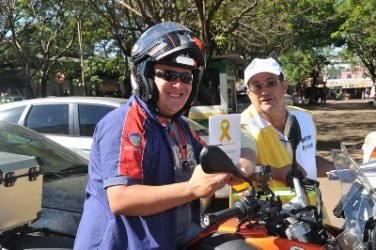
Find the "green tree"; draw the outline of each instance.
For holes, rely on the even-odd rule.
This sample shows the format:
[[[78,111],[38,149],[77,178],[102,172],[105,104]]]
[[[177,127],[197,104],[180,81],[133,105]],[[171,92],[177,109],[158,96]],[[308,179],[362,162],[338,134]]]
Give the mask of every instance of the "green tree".
[[[0,1],[0,40],[1,44],[3,44],[3,40],[9,29],[8,21],[7,16],[3,13],[6,13],[8,8],[8,3],[5,1]]]
[[[242,18],[247,12],[253,8],[256,1],[251,6],[243,1],[227,2],[222,0],[210,1],[177,0],[159,1],[152,0],[144,1],[120,0],[113,0],[97,1],[91,0],[91,4],[102,17],[111,33],[111,37],[122,52],[126,61],[124,75],[126,89],[130,88],[128,61],[127,60],[130,55],[133,44],[144,30],[153,25],[160,22],[173,21],[181,23],[187,26],[202,38],[208,59],[220,47],[216,45],[221,43],[222,34],[231,34],[238,26],[238,20]],[[231,17],[225,14],[226,10],[231,11]],[[233,6],[237,6],[236,10],[232,10]],[[226,16],[226,21],[223,20]]]
[[[303,64],[298,67],[308,67],[301,71],[308,73],[305,77],[312,77],[309,101],[312,105],[316,98],[316,87],[322,71],[329,62],[327,55],[325,51],[329,47],[340,44],[341,40],[336,39],[332,36],[343,22],[343,18],[337,14],[335,9],[337,1],[333,0],[303,0],[290,2],[286,6],[285,16],[287,21],[287,26],[290,31],[289,46],[289,52],[284,54],[285,57],[291,56],[291,62],[296,60],[296,54],[298,54]],[[292,72],[295,71],[288,68],[295,64],[290,63],[286,70]],[[289,60],[288,57],[283,60]]]
[[[7,43],[11,44],[18,57],[17,64],[21,66],[25,84],[31,92],[31,84],[32,80],[40,82],[41,91],[40,96],[46,97],[46,89],[47,83],[51,75],[51,71],[58,60],[62,58],[65,52],[68,50],[75,40],[77,35],[77,21],[84,9],[84,1],[66,1],[58,2],[51,0],[46,1],[42,0],[37,1],[25,0],[19,1],[11,0],[6,14],[8,18],[11,34],[7,39]]]
[[[346,40],[346,48],[351,52],[357,55],[360,59],[364,66],[368,69],[370,76],[373,81],[376,81],[376,36],[375,32],[376,26],[376,5],[374,0],[345,0],[339,2],[337,8],[340,15],[346,17],[346,21],[342,24],[337,33],[334,34],[335,37],[340,37]]]
[[[78,0],[58,2],[51,0],[11,0],[2,2],[0,7],[4,14],[0,16],[5,21],[0,27],[0,34],[12,34],[5,37],[0,45],[0,50],[4,51],[1,56],[17,66],[22,66],[26,83],[42,82],[42,90],[47,84],[47,80],[52,78],[57,71],[63,70],[68,79],[85,86],[84,81],[94,77],[100,77],[112,72],[118,72],[123,67],[120,79],[124,80],[124,86],[129,89],[129,58],[132,46],[142,32],[155,23],[166,21],[175,21],[184,24],[200,36],[204,42],[208,60],[212,55],[241,54],[247,62],[256,57],[272,56],[283,61],[287,75],[292,82],[300,82],[307,77],[316,77],[329,61],[325,49],[346,37],[341,33],[350,23],[339,29],[345,18],[351,18],[345,11],[351,8],[336,4],[340,2],[350,2],[355,5],[358,1],[314,0],[254,0],[248,1],[200,0],[144,0],[112,0],[90,1]],[[100,68],[105,60],[108,67],[115,67],[111,70]],[[370,1],[366,1],[366,8],[371,12]],[[5,32],[8,27],[12,28],[10,32]],[[335,8],[341,8],[338,15]],[[78,36],[78,23],[81,28]],[[81,66],[76,60],[80,58]],[[46,93],[42,91],[42,96]]]
[[[203,41],[208,59],[215,54],[220,45],[229,44],[229,38],[233,32],[238,29],[240,23],[255,6],[257,2],[256,0],[251,2],[237,0],[229,2],[222,0],[208,0],[204,1],[194,0],[169,0],[165,1],[149,0],[145,1],[129,0],[107,0],[99,2],[91,0],[91,3],[106,16],[106,19],[112,26],[114,38],[118,34],[127,34],[122,39],[128,46],[125,52],[129,52],[129,48],[129,44],[133,45],[133,43],[128,43],[132,40],[135,41],[140,34],[149,27],[160,22],[172,21],[182,23],[199,35]]]
[[[229,23],[231,23],[236,13],[239,13],[249,5],[253,7],[243,15],[241,19],[237,20],[238,24],[235,29],[228,33],[222,33],[228,43],[226,47],[220,46],[219,54],[234,53],[240,54],[249,62],[256,57],[266,57],[270,56],[277,57],[287,49],[289,34],[290,31],[287,27],[286,19],[284,16],[284,4],[289,1],[266,0],[257,0],[259,1],[240,3],[234,5],[230,10],[224,9],[222,15],[218,15],[216,19],[220,19],[228,13],[230,13],[225,20]],[[224,22],[222,26],[226,26]]]
[[[117,0],[111,0],[97,1],[91,0],[90,3],[101,21],[100,28],[102,35],[96,44],[101,46],[105,60],[111,60],[109,55],[116,53],[116,57],[111,59],[115,62],[120,62],[119,58],[123,59],[122,65],[123,67],[122,73],[119,77],[121,83],[120,87],[122,96],[127,97],[131,94],[130,74],[129,59],[133,45],[139,36],[145,28],[145,22],[151,22],[149,17],[145,12],[145,16],[141,15],[137,10],[137,8],[132,6],[138,4],[143,5],[143,2],[133,3],[124,2]],[[111,70],[117,72],[120,68],[115,68]],[[91,63],[99,62],[94,59]],[[143,7],[141,11],[146,11]],[[142,21],[142,17],[146,18]],[[107,51],[109,47],[111,51]]]

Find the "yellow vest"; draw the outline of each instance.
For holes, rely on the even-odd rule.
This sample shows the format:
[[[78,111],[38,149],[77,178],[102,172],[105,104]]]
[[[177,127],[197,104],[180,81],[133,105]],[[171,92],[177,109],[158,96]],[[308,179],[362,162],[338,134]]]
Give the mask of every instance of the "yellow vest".
[[[260,115],[258,114],[253,105],[252,105],[241,114],[241,122],[242,132],[249,135],[246,137],[242,136],[242,148],[252,148],[256,153],[258,158],[257,160],[257,164],[262,165],[269,165],[275,168],[281,168],[292,163],[292,150],[290,145],[287,141],[287,135],[288,131],[285,131],[284,135],[276,130],[271,124]],[[299,123],[301,131],[302,139],[297,148],[296,155],[298,164],[303,167],[307,174],[307,178],[316,179],[317,177],[316,156],[316,129],[311,114],[306,110],[297,107],[287,106],[287,109],[289,116],[294,115],[297,119]],[[290,119],[287,119],[285,127],[289,128]]]
[[[284,131],[284,135],[278,132],[269,122],[259,115],[252,104],[241,114],[241,123],[242,131],[246,136],[242,135],[242,141],[241,142],[242,148],[250,148],[257,153],[257,165],[269,165],[275,168],[281,168],[292,163],[292,151],[291,146],[287,141],[288,131]],[[304,109],[293,106],[287,106],[288,116],[294,115],[298,120],[300,127],[302,139],[297,148],[296,155],[298,164],[303,167],[307,174],[307,177],[316,180],[317,178],[316,154],[317,132],[311,113]],[[295,193],[283,182],[275,180],[269,182],[270,188],[274,191],[276,195],[279,195],[284,203],[295,197]],[[233,202],[240,198],[241,191],[249,187],[248,182],[232,187],[229,203],[231,207]],[[315,205],[316,199],[314,192],[308,192],[307,197],[311,205]],[[288,118],[285,125],[285,129],[289,127],[290,119]],[[329,218],[325,215],[325,222],[329,224]],[[327,215],[324,207],[324,214]]]

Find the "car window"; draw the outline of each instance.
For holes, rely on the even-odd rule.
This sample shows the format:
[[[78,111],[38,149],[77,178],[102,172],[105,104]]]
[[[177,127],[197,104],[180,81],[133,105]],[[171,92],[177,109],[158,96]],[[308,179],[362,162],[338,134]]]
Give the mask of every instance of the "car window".
[[[47,105],[34,105],[31,109],[26,119],[25,126],[34,130],[41,133],[56,134],[69,134],[69,116],[68,118],[69,110],[69,104],[49,104]]]
[[[79,117],[80,135],[83,136],[93,136],[93,133],[96,125],[104,116],[115,108],[113,107],[97,105],[83,104],[79,104],[78,107]]]
[[[19,106],[21,107],[17,107],[1,111],[0,114],[0,120],[3,120],[15,123],[17,123],[22,113],[25,108],[25,106]]]

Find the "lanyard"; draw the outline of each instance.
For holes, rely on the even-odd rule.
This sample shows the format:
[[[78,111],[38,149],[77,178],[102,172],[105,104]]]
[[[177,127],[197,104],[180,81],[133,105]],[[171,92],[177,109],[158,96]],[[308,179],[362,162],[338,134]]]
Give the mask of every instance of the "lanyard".
[[[168,123],[168,122],[158,117],[160,122],[164,125],[165,125],[174,143],[178,146],[180,157],[181,160],[186,160],[187,158],[188,153],[187,150],[187,142],[185,134],[183,129],[181,125],[177,122],[176,123],[177,131],[178,131],[181,142],[182,143],[179,143],[178,138],[174,131]]]
[[[181,143],[178,142],[178,139],[173,129],[169,128],[168,130],[169,130],[170,135],[177,146],[178,146],[181,159],[184,160],[187,158],[187,146],[185,134],[180,124],[176,123],[178,130],[179,135],[181,140]]]

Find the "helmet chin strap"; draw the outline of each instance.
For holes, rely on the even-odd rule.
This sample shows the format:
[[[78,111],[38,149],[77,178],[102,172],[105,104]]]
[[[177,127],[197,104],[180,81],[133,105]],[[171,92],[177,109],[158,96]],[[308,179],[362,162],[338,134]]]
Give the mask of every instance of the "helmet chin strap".
[[[158,109],[156,109],[157,113],[157,115],[163,118],[167,119],[172,120],[173,116],[170,116],[162,114]]]
[[[155,110],[156,115],[157,115],[165,119],[172,120],[176,119],[183,114],[184,110],[184,106],[182,109],[183,110],[178,111],[178,112],[171,116],[172,115],[166,115],[160,112],[160,111],[156,105],[154,105],[156,104],[152,105],[154,110]]]
[[[150,104],[150,105],[154,111],[157,116],[159,116],[164,119],[172,120],[174,116],[166,115],[160,112],[160,111],[156,104]]]

